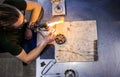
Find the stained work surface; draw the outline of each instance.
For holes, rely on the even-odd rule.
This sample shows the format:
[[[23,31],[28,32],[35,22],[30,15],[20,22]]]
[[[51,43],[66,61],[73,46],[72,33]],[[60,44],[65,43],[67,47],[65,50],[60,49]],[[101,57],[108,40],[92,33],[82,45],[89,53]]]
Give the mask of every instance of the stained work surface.
[[[95,60],[95,56],[93,55],[97,55],[94,53],[98,50],[96,50],[97,46],[96,42],[97,38],[97,34],[96,21],[92,21],[93,20],[89,21],[79,21],[65,22],[62,24],[57,25],[56,28],[56,33],[59,34],[63,34],[66,38],[66,42],[64,44],[58,45],[60,44],[55,44],[56,56],[57,61],[60,62],[71,62],[72,60],[72,62],[76,61],[74,62],[79,61],[93,61]]]

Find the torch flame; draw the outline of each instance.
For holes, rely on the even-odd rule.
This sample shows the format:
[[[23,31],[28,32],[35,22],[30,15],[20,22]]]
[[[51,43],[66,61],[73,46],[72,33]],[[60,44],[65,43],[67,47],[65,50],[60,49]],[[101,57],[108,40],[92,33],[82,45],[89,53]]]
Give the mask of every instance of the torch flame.
[[[46,23],[48,27],[49,25],[49,32],[54,34],[56,36],[57,35],[56,30],[57,23],[58,24],[65,22],[64,21],[64,17],[61,17],[59,20],[55,21],[48,22]]]
[[[48,27],[49,26],[53,26],[64,22],[64,18],[59,19],[61,20],[51,22],[47,22]]]

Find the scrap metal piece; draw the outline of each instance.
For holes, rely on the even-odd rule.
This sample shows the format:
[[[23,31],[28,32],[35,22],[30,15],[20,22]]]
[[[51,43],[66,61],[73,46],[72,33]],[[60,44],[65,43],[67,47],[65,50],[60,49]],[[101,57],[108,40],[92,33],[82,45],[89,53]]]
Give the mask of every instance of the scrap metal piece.
[[[62,34],[57,34],[56,38],[55,39],[56,43],[59,44],[64,44],[66,41],[66,37]]]

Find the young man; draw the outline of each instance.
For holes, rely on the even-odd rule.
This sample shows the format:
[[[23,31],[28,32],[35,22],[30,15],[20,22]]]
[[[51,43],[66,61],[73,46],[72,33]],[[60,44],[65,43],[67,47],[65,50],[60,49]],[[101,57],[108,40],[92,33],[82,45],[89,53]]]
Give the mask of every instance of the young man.
[[[26,33],[25,38],[27,39],[31,39],[32,35],[31,29],[29,28],[33,27],[31,25],[37,21],[42,11],[42,6],[39,4],[35,2],[30,1],[18,0],[8,0],[4,1],[4,3],[0,5],[0,50],[5,51],[3,52],[8,52],[15,56],[17,57],[15,58],[17,58],[25,63],[29,64],[30,63],[37,58],[42,51],[46,46],[49,43],[54,40],[54,35],[52,34],[50,34],[47,36],[42,40],[40,41],[42,41],[37,47],[32,50],[27,54],[25,50],[21,47],[21,44],[23,40],[23,34],[24,30],[23,28],[25,27],[22,27],[24,22],[26,21],[24,16],[21,12],[20,10],[24,10],[33,12],[31,14],[31,16],[29,22],[29,24],[25,30],[25,35]]]

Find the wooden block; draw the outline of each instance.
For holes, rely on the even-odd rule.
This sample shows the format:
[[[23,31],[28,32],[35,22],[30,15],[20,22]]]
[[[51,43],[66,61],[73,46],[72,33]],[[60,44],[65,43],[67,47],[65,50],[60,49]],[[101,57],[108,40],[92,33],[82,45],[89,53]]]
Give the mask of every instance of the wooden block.
[[[56,34],[63,34],[66,38],[66,42],[64,44],[58,45],[60,44],[55,44],[56,60],[59,62],[74,62],[78,61],[76,62],[81,61],[94,61],[95,56],[93,56],[97,54],[95,54],[97,46],[96,44],[97,36],[97,34],[96,21],[75,21],[71,22],[65,22],[62,24],[56,25]]]

